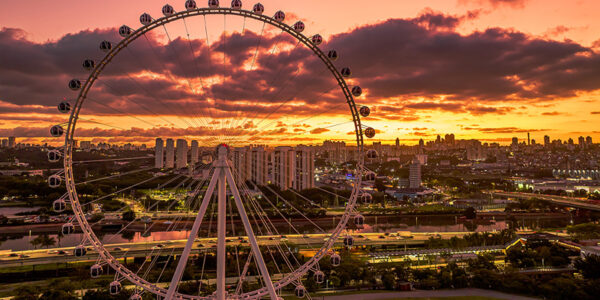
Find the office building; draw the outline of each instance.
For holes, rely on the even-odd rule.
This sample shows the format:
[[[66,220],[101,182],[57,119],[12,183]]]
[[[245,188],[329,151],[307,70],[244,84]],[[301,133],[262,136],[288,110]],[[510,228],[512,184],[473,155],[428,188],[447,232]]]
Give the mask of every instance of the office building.
[[[14,136],[10,136],[12,137],[8,137],[8,147],[13,148],[17,147],[16,146],[16,140]]]
[[[421,165],[418,159],[414,158],[409,168],[409,188],[417,188],[421,187]]]
[[[294,168],[292,173],[294,177],[292,181],[292,187],[297,190],[302,190],[312,188],[314,187],[314,152],[312,148],[307,146],[298,146],[292,151],[295,155],[293,164]]]
[[[190,164],[194,166],[199,162],[199,146],[198,141],[194,140],[191,142],[190,157]]]
[[[251,162],[250,147],[238,147],[234,148],[231,154],[231,159],[233,166],[234,170],[233,171],[236,182],[245,182],[251,179],[251,171],[250,173],[251,166]]]
[[[188,148],[187,141],[183,139],[178,139],[176,144],[177,148],[176,163],[176,168],[178,169],[185,168],[187,167],[188,155]]]
[[[273,153],[273,168],[272,172],[273,176],[273,184],[277,185],[281,190],[286,190],[292,187],[292,183],[293,179],[292,172],[294,171],[295,161],[295,153],[292,147],[280,146],[282,147],[276,147]]]
[[[166,140],[166,147],[165,164],[165,168],[173,168],[174,166],[175,155],[174,140],[170,138]]]
[[[160,169],[164,168],[164,143],[162,139],[161,138],[157,138],[155,142],[155,168],[159,168]]]
[[[267,152],[263,146],[259,146],[255,147],[252,147],[250,151],[250,180],[259,185],[264,185],[267,183],[268,165]]]
[[[90,151],[92,149],[92,145],[91,141],[81,141],[79,146],[80,146],[81,149],[85,151]]]

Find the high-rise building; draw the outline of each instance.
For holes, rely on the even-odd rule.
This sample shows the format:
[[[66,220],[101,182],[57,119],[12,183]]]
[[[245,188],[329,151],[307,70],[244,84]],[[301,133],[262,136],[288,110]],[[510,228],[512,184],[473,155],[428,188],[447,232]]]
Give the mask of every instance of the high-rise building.
[[[419,188],[421,185],[421,165],[418,159],[414,158],[409,168],[409,188]]]
[[[165,168],[174,168],[175,154],[174,140],[170,138],[166,140],[166,147],[165,164]]]
[[[16,140],[14,136],[10,136],[12,137],[8,137],[8,147],[13,148],[17,147],[16,146]]]
[[[90,151],[92,147],[92,145],[91,141],[81,141],[80,144],[80,148],[85,151]]]
[[[295,155],[294,162],[293,178],[292,183],[294,189],[299,190],[309,189],[314,187],[314,152],[312,147],[306,146],[297,146],[294,150]]]
[[[195,166],[196,162],[197,164],[199,160],[199,146],[198,141],[194,140],[191,142],[190,157],[190,163]]]
[[[517,137],[513,137],[512,140],[512,141],[511,145],[513,146],[517,146],[518,144],[518,139]]]
[[[327,140],[323,142],[322,150],[326,153],[327,161],[334,164],[341,164],[349,160],[348,153],[345,142],[341,141],[331,141]]]
[[[586,144],[585,139],[583,136],[580,136],[578,139],[578,143],[581,148],[583,148],[585,145]]]
[[[527,136],[527,144],[530,145],[531,145],[530,133],[528,131]]]
[[[544,144],[545,146],[549,146],[550,144],[550,137],[547,135],[545,135],[544,138]]]
[[[587,136],[586,139],[586,144],[591,145],[593,144],[592,139],[592,137],[591,136]]]
[[[177,143],[176,168],[179,169],[187,167],[188,155],[188,148],[187,141],[183,139],[179,139],[178,138]]]
[[[8,146],[8,139],[2,139],[1,144],[3,148],[9,147]]]
[[[251,171],[250,173],[251,166],[251,162],[250,147],[236,147],[231,154],[232,158],[232,162],[234,170],[233,171],[235,178],[236,182],[244,182],[251,179]]]
[[[250,163],[251,161],[250,170],[250,179],[255,183],[259,185],[263,185],[267,183],[268,166],[267,153],[263,146],[251,147],[251,154]]]
[[[155,142],[155,168],[159,168],[160,169],[164,168],[164,144],[162,139],[161,138],[157,138]]]
[[[276,147],[273,153],[273,174],[273,183],[283,190],[286,190],[292,187],[293,178],[292,173],[294,171],[295,163],[295,153],[292,147],[280,146],[282,147]]]
[[[399,138],[396,138],[395,142],[395,146],[398,147],[400,146],[400,142]]]

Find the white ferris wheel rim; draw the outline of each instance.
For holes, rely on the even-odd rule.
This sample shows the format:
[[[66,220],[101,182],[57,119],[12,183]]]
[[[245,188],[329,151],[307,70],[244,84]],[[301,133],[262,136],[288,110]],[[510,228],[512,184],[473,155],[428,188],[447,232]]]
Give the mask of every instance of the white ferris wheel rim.
[[[116,44],[93,69],[85,82],[81,86],[79,94],[71,112],[65,133],[64,158],[64,176],[68,197],[76,219],[84,235],[84,242],[91,244],[98,253],[100,259],[117,272],[123,278],[148,292],[165,297],[168,290],[146,280],[124,266],[105,248],[92,229],[85,216],[76,190],[72,164],[73,163],[72,154],[75,129],[80,110],[90,89],[103,70],[122,49],[144,34],[158,27],[177,20],[194,16],[217,15],[234,15],[254,19],[281,29],[309,48],[328,68],[336,79],[338,86],[342,89],[353,118],[357,143],[358,159],[356,167],[356,176],[357,180],[354,185],[343,215],[329,238],[317,252],[314,256],[294,271],[285,275],[280,280],[273,282],[274,288],[278,290],[296,281],[315,266],[330,250],[339,236],[345,228],[361,190],[361,184],[364,160],[363,155],[363,133],[359,113],[352,94],[344,78],[324,52],[307,37],[297,31],[291,26],[275,20],[274,18],[243,9],[227,8],[198,8],[176,12],[171,15],[152,20],[152,22],[139,28]],[[265,286],[259,289],[237,295],[241,299],[255,299],[269,294]],[[177,293],[174,298],[181,299],[209,299],[211,296],[196,296]]]

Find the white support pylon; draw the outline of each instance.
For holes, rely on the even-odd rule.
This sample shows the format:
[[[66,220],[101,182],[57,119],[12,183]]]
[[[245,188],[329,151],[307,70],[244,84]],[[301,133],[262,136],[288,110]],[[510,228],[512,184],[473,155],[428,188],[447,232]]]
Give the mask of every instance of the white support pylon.
[[[203,197],[202,203],[197,216],[188,237],[188,239],[181,255],[176,269],[168,289],[165,299],[170,300],[174,299],[177,287],[187,263],[188,258],[193,246],[193,244],[198,233],[201,223],[211,199],[216,184],[218,180],[217,179],[221,172],[221,169],[215,169],[207,190]]]
[[[180,280],[188,260],[191,250],[207,208],[213,194],[215,186],[218,182],[217,196],[218,206],[218,219],[217,270],[217,290],[215,295],[217,300],[226,300],[226,294],[225,277],[226,255],[226,204],[227,198],[226,191],[227,185],[233,196],[250,243],[254,258],[258,267],[271,299],[275,300],[279,299],[270,276],[247,215],[238,189],[233,178],[230,165],[227,159],[227,146],[221,145],[217,147],[217,159],[214,163],[215,170],[212,176],[199,211],[192,228],[185,247],[181,255],[175,272],[166,295],[166,300],[173,300]]]
[[[218,182],[218,195],[217,202],[218,200],[217,223],[217,273],[216,281],[217,285],[216,294],[216,299],[223,300],[226,298],[226,287],[225,285],[226,271],[226,207],[227,198],[226,191],[226,181],[224,168],[228,166],[221,166],[221,161],[217,161],[219,173]]]
[[[269,273],[255,236],[251,226],[240,196],[240,195],[232,175],[230,168],[228,167],[228,168],[222,170],[224,171],[232,193],[241,218],[253,252],[256,263],[262,276],[270,297],[273,300],[280,299],[277,295]]]

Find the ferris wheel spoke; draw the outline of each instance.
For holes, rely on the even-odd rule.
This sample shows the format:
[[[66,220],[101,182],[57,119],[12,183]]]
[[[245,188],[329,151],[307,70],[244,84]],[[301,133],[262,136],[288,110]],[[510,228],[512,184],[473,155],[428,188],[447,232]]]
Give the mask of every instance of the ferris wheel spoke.
[[[142,94],[144,94],[158,104],[164,108],[166,112],[169,112],[177,117],[181,121],[188,126],[192,126],[189,122],[180,115],[186,116],[187,114],[185,110],[181,106],[178,102],[175,102],[175,106],[179,107],[179,112],[175,112],[172,107],[168,105],[163,101],[160,100],[156,95],[152,93],[127,72],[126,76]],[[150,109],[136,101],[132,99],[128,99],[133,102],[140,107],[154,115],[155,115],[173,126],[176,126],[180,128],[184,128],[179,125],[175,125],[174,123],[155,113]],[[139,61],[139,55],[134,54],[130,47],[125,47],[127,51],[137,65],[140,70],[144,70],[148,68]],[[149,40],[146,38],[147,42],[151,48],[154,55],[159,59],[160,59],[157,55]],[[175,79],[167,72],[167,77],[172,81],[170,82],[176,83]],[[163,70],[167,70],[163,65]],[[108,86],[105,82],[104,84]]]
[[[313,206],[317,207],[321,209],[326,210],[326,209],[318,204],[314,201],[310,199],[309,199],[301,194],[299,192],[292,188],[288,189],[293,193],[300,197],[301,198],[308,202]]]
[[[77,183],[75,184],[78,185],[87,184],[91,183],[115,178],[142,172],[148,171],[154,169],[154,167],[146,167],[148,168],[144,168],[118,174],[99,178],[89,180]]]
[[[305,244],[310,247],[314,246],[308,241],[307,241],[297,228],[293,224],[276,206],[264,193],[261,193],[264,198],[267,202],[281,217],[294,231],[297,235],[301,236],[301,237]]]
[[[297,71],[295,73],[292,77],[288,77],[280,87],[279,85],[278,91],[277,93],[270,97],[269,96],[270,100],[269,102],[271,102],[276,99],[279,94],[284,90],[290,80],[292,80],[297,77],[301,69],[298,67]],[[273,111],[265,116],[256,126],[258,127],[262,122],[263,121],[270,116],[293,98],[292,96],[289,100],[284,102],[279,105],[275,111]],[[254,122],[261,110],[257,109],[256,109],[253,115],[250,119],[253,124]],[[279,73],[280,74],[283,67],[281,66],[278,70],[277,74],[274,78],[276,79],[274,80],[280,79]],[[300,40],[294,47],[292,51],[296,49],[300,43]],[[273,84],[275,82],[271,82],[269,85]],[[246,122],[245,120],[241,123],[243,124]]]
[[[166,119],[162,116],[158,114],[151,109],[147,106],[131,98],[127,98],[127,101],[130,101],[150,114],[166,122],[171,124],[173,126],[177,126],[172,122]],[[138,81],[129,74],[126,74],[126,76],[141,93],[146,94],[152,98],[153,95],[149,94]],[[115,111],[134,118],[140,119],[130,114],[123,112],[113,106],[110,106],[102,101],[96,100],[89,98],[85,98],[87,99]],[[106,86],[114,95],[124,94],[123,92],[113,86],[108,84],[105,80],[99,80],[100,84]],[[154,97],[154,100],[164,105],[164,104]],[[131,50],[127,47],[128,53],[131,53]],[[154,124],[148,123],[153,127],[154,127]]]
[[[260,208],[256,202],[253,202],[251,207],[254,209],[255,213],[259,218],[267,232],[267,235],[274,235],[279,236],[279,232],[277,230],[272,224],[269,219],[264,216],[264,211],[262,214]],[[286,264],[291,271],[293,268],[287,259],[285,255],[285,251],[281,247],[279,243],[275,243],[274,245],[267,245],[267,249],[272,261],[277,269],[278,274],[282,272],[279,266],[280,260],[277,260],[274,256],[272,251],[271,246],[274,246],[275,250],[282,256],[282,259]],[[258,226],[259,234],[263,235],[262,229],[261,231],[259,226]]]
[[[163,28],[166,35],[169,41],[170,48],[174,55],[178,65],[189,87],[192,94],[196,94],[195,88],[192,85],[188,75],[183,66],[183,64],[173,42],[165,24],[163,24]],[[195,116],[190,119],[194,122],[196,127],[206,126],[206,122],[202,113],[201,112],[202,118],[201,122],[197,122],[200,120],[200,116],[194,111],[189,111]],[[200,124],[204,122],[204,125]],[[164,67],[164,62],[163,65]]]
[[[114,125],[109,124],[102,122],[96,121],[89,119],[82,118],[78,118],[78,122],[95,124],[113,128],[118,129],[125,131],[127,131],[127,129]]]
[[[279,233],[276,227],[268,217],[268,214],[264,210],[254,198],[250,198],[250,203],[252,203],[254,207],[255,211],[259,212],[258,214],[263,224],[267,229],[269,233],[273,233],[279,236]],[[285,252],[281,247],[282,246],[278,243],[274,245],[279,252],[287,266],[290,270],[290,272],[294,270],[293,264],[289,261]],[[299,264],[294,254],[289,251],[289,252],[296,261],[297,264]],[[281,239],[280,241],[282,245],[287,248],[287,244],[286,246]],[[274,259],[274,263],[277,264],[277,260]]]
[[[254,256],[260,271],[270,295],[271,299],[278,299],[278,298],[263,258],[255,236],[252,229],[247,215],[244,208],[242,200],[236,185],[233,177],[229,168],[224,169],[227,180],[230,184],[230,188],[243,224],[247,235],[249,239]]]
[[[264,30],[266,23],[263,23],[255,49],[253,56],[253,58],[248,72],[252,72],[253,70],[256,59],[258,52],[262,39]],[[236,128],[240,126],[240,122],[242,113],[241,110],[236,113],[236,117],[233,123],[232,128]],[[246,17],[244,17],[242,32],[242,35],[245,35]],[[242,125],[245,123],[243,122],[241,124]]]
[[[196,56],[194,48],[192,44],[190,34],[186,20],[184,17],[183,21],[185,29],[187,35],[188,45],[193,58],[194,64],[201,87],[204,92],[205,89],[201,72],[198,64],[198,60]],[[201,122],[204,126],[208,126],[210,121],[207,122],[208,117],[212,120],[214,119],[214,115],[212,109],[208,104],[207,98],[205,101],[202,101],[201,107],[207,107],[206,111],[207,111],[209,116],[203,116],[205,115],[201,113],[203,119]],[[210,45],[206,44],[207,48],[210,48]]]
[[[130,157],[122,158],[106,159],[90,160],[72,161],[73,164],[77,164],[94,163],[103,162],[116,161],[120,161],[139,160],[150,159],[154,159],[154,156],[142,156],[138,157]]]
[[[272,193],[276,195],[297,213],[299,214],[313,225],[320,231],[323,233],[327,232],[324,230],[305,215],[302,211],[298,209],[294,206],[287,200],[282,196],[274,190],[268,186],[265,186],[265,188],[269,190]]]
[[[264,125],[260,128],[257,126],[255,133],[248,138],[252,138],[258,135],[262,135],[273,125],[278,121],[274,120]],[[305,119],[296,122],[287,127],[290,127],[300,124],[312,118],[327,113],[325,112],[330,112],[334,108],[338,108],[335,106],[327,110],[317,109],[318,113],[312,115]],[[285,104],[295,98],[295,96],[292,96],[282,103],[276,110],[271,112],[270,115],[271,115],[280,109]],[[320,94],[319,98],[335,89],[335,87],[332,88]],[[261,122],[265,120],[266,116],[261,120]],[[344,103],[340,103],[340,105],[344,104],[347,105],[345,102]]]
[[[250,210],[254,210],[256,215],[261,221],[264,227],[269,235],[274,235],[272,234],[280,235],[275,225],[271,221],[268,217],[268,215],[256,200],[254,197],[250,196],[248,187],[243,183],[241,187],[245,194],[247,198],[246,202],[250,204]],[[285,252],[279,243],[275,243],[275,247],[282,257],[291,273],[294,269],[293,264],[288,260]],[[270,247],[268,247],[270,253],[274,263],[280,273],[281,272],[278,266],[279,261],[274,258],[270,249]],[[294,258],[296,264],[300,265],[294,254],[290,251],[288,251],[290,255]],[[262,234],[262,231],[258,225],[259,234]],[[283,246],[289,249],[284,243]],[[257,223],[256,218],[254,223]]]
[[[230,201],[228,201],[228,212],[230,216],[230,222],[231,226],[232,236],[236,236],[236,235],[233,212],[232,207],[232,202]],[[237,271],[238,275],[241,274],[239,259],[238,249],[238,245],[236,245],[235,248],[235,255],[236,259]]]
[[[167,67],[164,62],[160,57],[154,46],[145,33],[142,35],[145,39],[153,54],[157,61],[161,62],[161,68],[165,71],[164,75],[165,75],[175,84],[177,84],[177,80],[173,76]],[[187,110],[183,107],[181,105],[178,101],[174,101],[173,104],[179,108],[180,113],[176,114],[180,120],[187,124],[188,127],[194,127],[194,125],[184,118],[180,117],[180,114],[187,117],[190,113],[189,109]],[[162,101],[154,96],[153,94],[152,97],[156,99],[157,102],[159,102],[168,109],[171,110],[171,108]],[[191,83],[189,83],[189,79],[186,78],[186,82],[188,83],[190,89],[193,93],[193,89]],[[177,58],[179,56],[175,55]],[[166,27],[165,30],[166,32]]]
[[[144,123],[153,127],[156,125],[133,115],[124,112],[118,109],[108,105],[102,101],[99,101],[88,97],[87,100],[90,100],[105,107],[121,114],[121,115],[129,117]],[[147,110],[149,112],[155,116],[162,119],[163,118],[159,116],[155,113],[150,110]],[[145,106],[144,108],[136,102],[133,102],[136,104],[146,110]],[[163,119],[165,121],[170,123],[170,121]],[[175,125],[171,123],[174,127]]]

